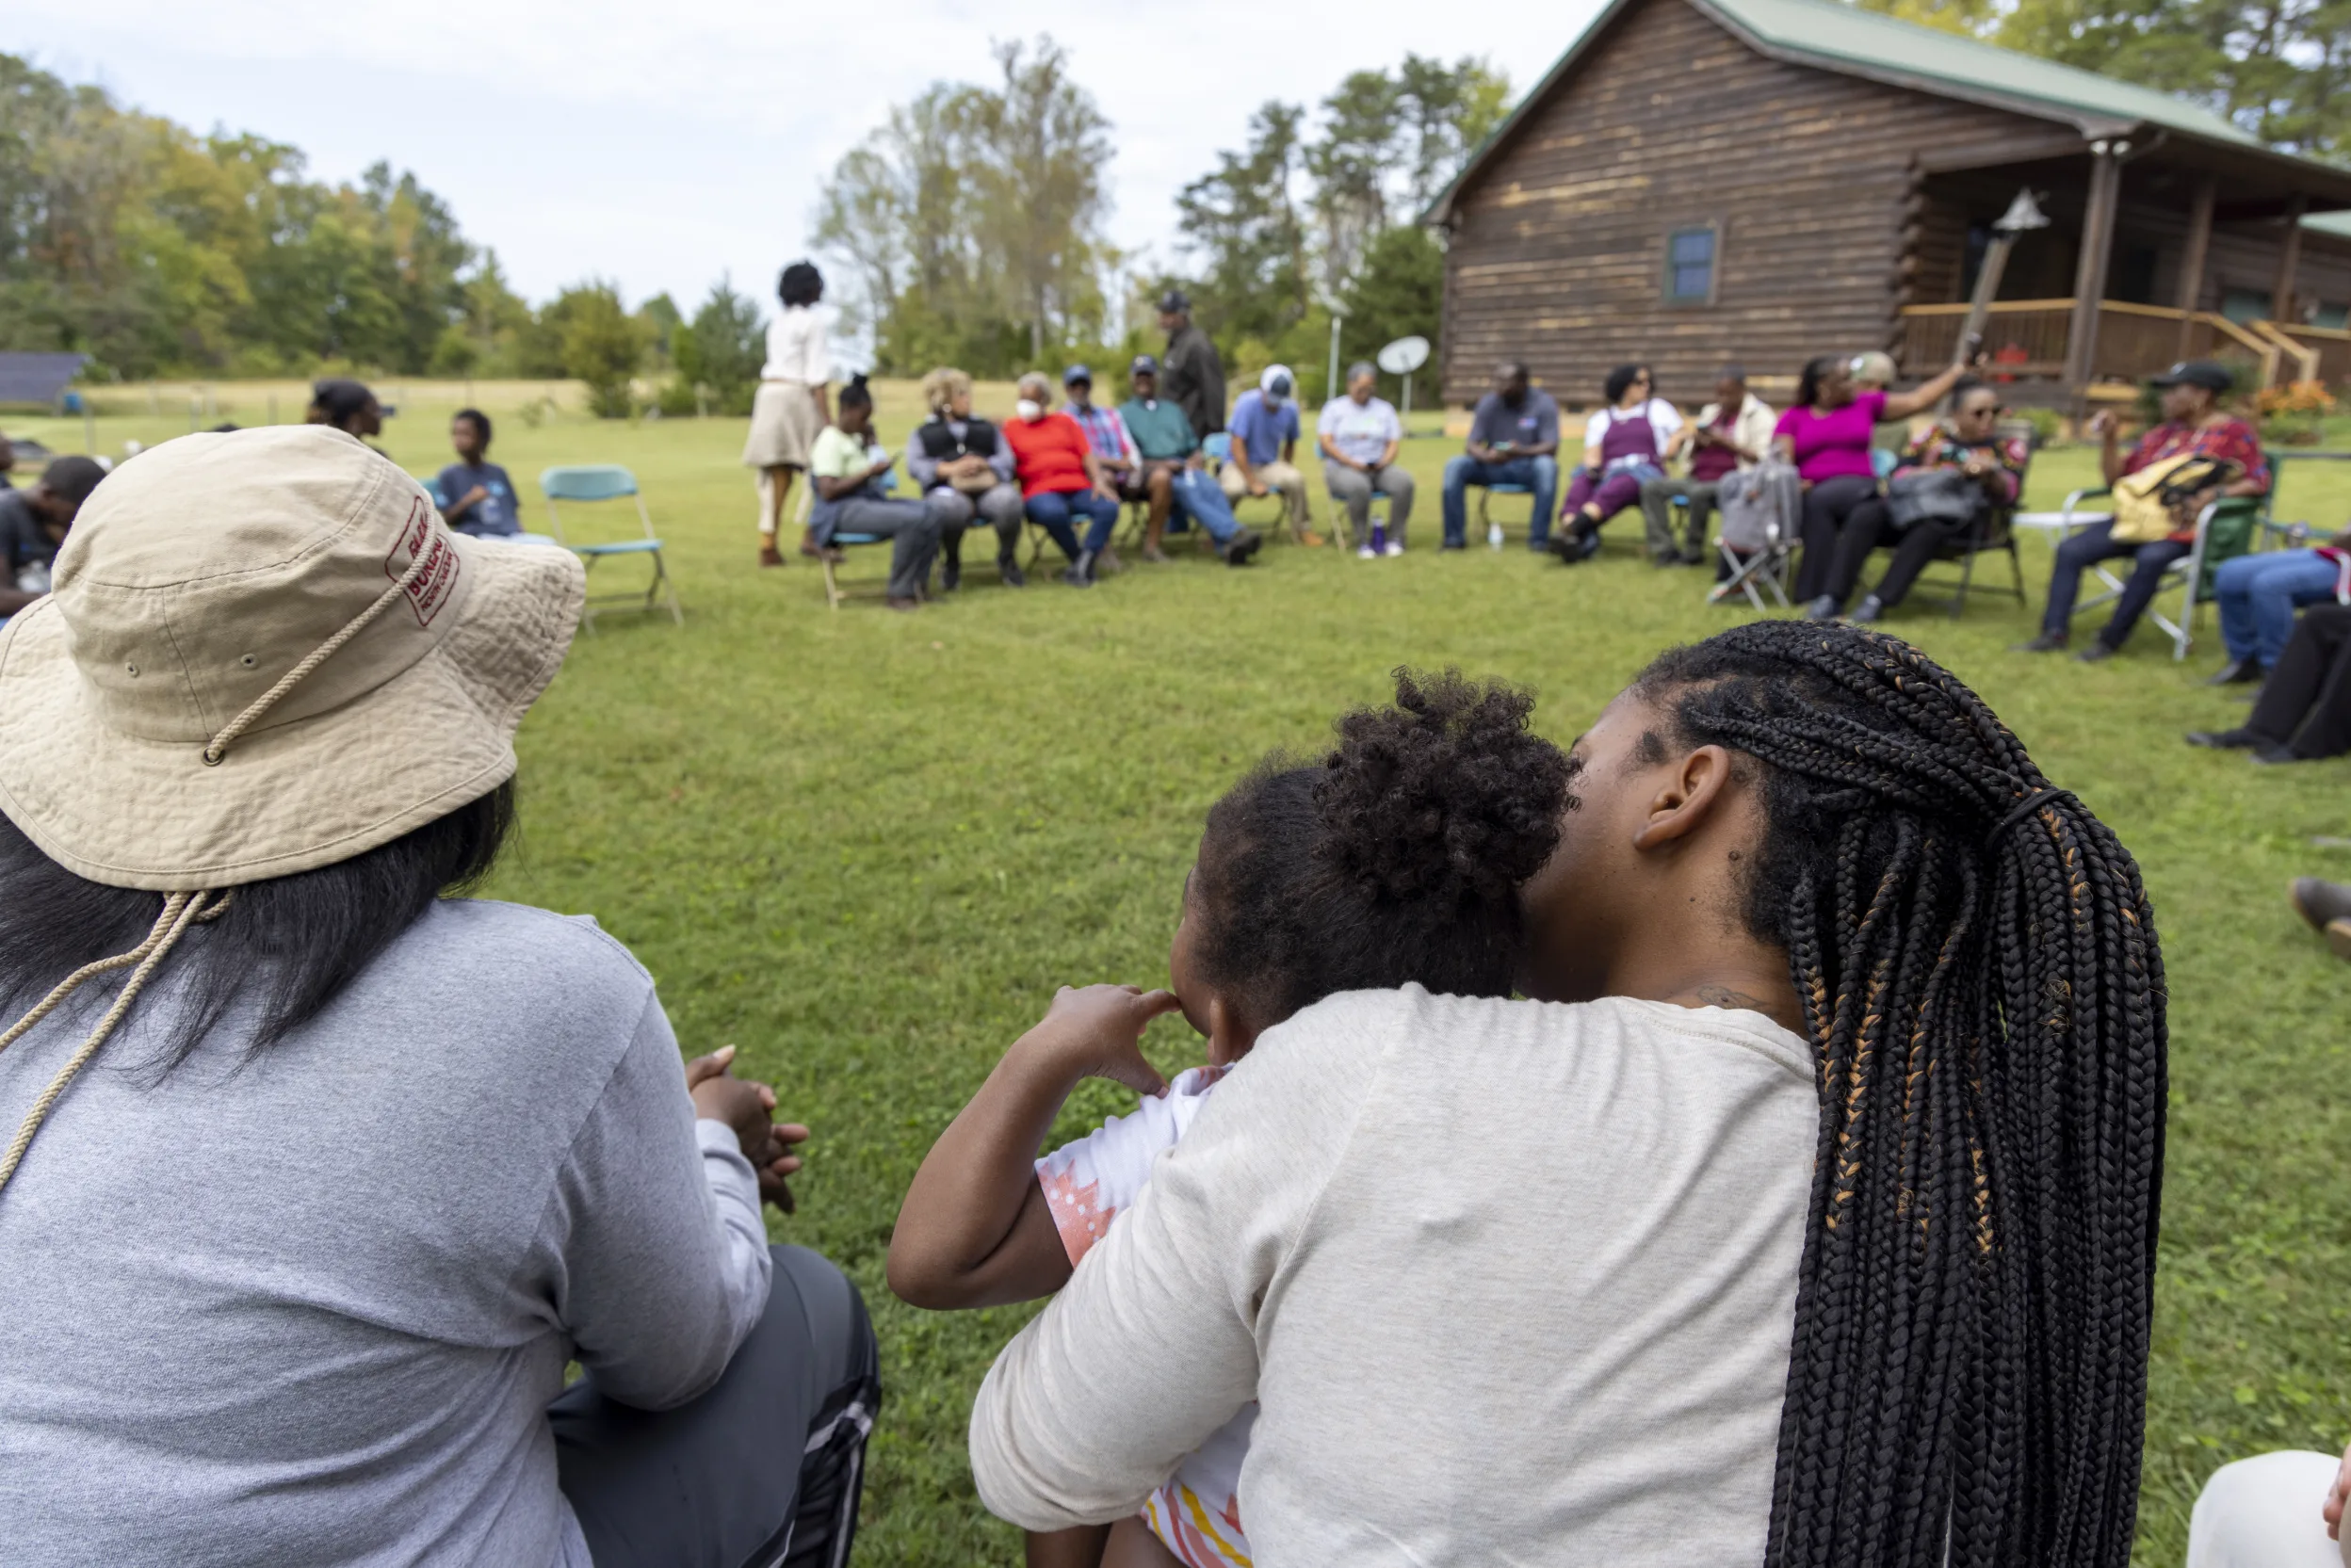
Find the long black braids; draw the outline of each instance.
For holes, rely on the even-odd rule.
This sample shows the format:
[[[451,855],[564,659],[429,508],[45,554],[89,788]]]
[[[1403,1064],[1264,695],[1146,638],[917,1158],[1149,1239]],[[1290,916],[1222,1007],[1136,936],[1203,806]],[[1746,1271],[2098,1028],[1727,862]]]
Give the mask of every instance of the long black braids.
[[[1775,1568],[1953,1564],[2122,1568],[2130,1558],[2137,1504],[2164,1135],[2166,1031],[2161,955],[2139,870],[2115,835],[2068,793],[2053,788],[1990,709],[1957,679],[1902,640],[1854,627],[1761,621],[1662,655],[1635,685],[1685,745],[1724,744],[1756,782],[1767,822],[1744,888],[1746,925],[1786,950],[1819,1069],[1822,1116],[1765,1562]]]

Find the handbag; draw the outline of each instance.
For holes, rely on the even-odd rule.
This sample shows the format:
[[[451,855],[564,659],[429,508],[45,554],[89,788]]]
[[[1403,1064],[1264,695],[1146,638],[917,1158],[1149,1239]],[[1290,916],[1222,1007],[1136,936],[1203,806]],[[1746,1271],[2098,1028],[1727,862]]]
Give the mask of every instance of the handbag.
[[[2193,517],[2181,522],[2181,515],[2194,496],[2235,478],[2239,466],[2232,461],[2190,453],[2154,462],[2117,480],[2113,487],[2115,515],[2109,537],[2117,543],[2136,544],[2156,542],[2193,525]]]
[[[1894,528],[1905,531],[1920,523],[1961,525],[1973,520],[1986,501],[1982,487],[1960,469],[1934,467],[1897,475],[1888,485],[1888,515]]]

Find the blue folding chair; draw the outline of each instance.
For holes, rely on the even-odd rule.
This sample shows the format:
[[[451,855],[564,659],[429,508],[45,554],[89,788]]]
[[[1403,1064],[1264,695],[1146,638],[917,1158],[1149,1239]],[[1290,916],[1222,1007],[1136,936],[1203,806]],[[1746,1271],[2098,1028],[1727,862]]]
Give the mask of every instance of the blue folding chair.
[[[664,598],[675,622],[682,625],[682,608],[666,568],[662,541],[655,532],[632,471],[618,465],[550,466],[539,477],[555,540],[578,556],[591,572],[598,560],[612,557],[650,556],[653,574],[641,597],[633,592],[587,598],[582,622],[592,633],[597,605],[625,606],[649,612],[660,606]],[[565,536],[557,504],[559,500],[586,504],[610,502],[624,499],[634,500],[642,537],[603,542],[575,543]]]

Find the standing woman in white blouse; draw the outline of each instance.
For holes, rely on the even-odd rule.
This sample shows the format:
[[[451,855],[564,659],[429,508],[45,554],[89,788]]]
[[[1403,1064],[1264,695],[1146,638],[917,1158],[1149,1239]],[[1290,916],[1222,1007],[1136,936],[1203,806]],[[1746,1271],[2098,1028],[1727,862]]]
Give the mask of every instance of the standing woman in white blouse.
[[[777,290],[784,308],[768,327],[766,355],[742,461],[759,471],[761,566],[783,565],[776,541],[794,473],[806,470],[815,438],[832,419],[827,392],[831,367],[827,345],[831,313],[819,308],[824,283],[817,267],[803,260],[784,267]],[[812,537],[803,536],[800,552],[813,558],[820,553]]]

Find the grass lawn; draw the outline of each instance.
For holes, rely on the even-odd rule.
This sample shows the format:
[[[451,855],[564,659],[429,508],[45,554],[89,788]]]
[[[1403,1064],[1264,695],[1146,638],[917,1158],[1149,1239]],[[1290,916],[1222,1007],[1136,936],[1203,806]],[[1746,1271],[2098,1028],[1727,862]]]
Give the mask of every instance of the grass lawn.
[[[1658,649],[1732,623],[1745,613],[1703,605],[1704,574],[1643,565],[1636,518],[1613,523],[1601,558],[1572,571],[1511,548],[1436,556],[1438,472],[1456,445],[1432,436],[1406,444],[1422,496],[1408,558],[1377,563],[1276,543],[1246,573],[1190,553],[1078,593],[1047,580],[1012,593],[982,566],[954,600],[902,616],[863,600],[828,612],[814,568],[757,571],[740,420],[600,424],[540,405],[537,424],[502,416],[495,453],[524,483],[554,461],[621,461],[641,477],[687,608],[686,625],[620,614],[583,638],[522,734],[524,837],[497,882],[501,896],[597,917],[648,964],[690,1050],[733,1042],[816,1134],[797,1217],[776,1231],[835,1257],[866,1289],[883,1339],[888,1403],[873,1451],[863,1561],[939,1565],[1016,1561],[1016,1537],[979,1509],[963,1455],[970,1394],[1024,1311],[932,1317],[894,1303],[881,1275],[897,1199],[934,1134],[1061,982],[1162,981],[1180,883],[1207,805],[1267,749],[1316,747],[1342,706],[1382,699],[1393,666],[1452,664],[1534,687],[1542,730],[1565,742]],[[2055,780],[2077,790],[2141,859],[2166,940],[2174,1022],[2170,1140],[2140,1561],[2179,1564],[2194,1493],[2218,1463],[2274,1447],[2340,1449],[2351,1431],[2351,969],[2329,957],[2283,903],[2286,880],[2306,871],[2351,881],[2351,762],[2268,769],[2181,744],[2181,731],[2228,723],[2245,710],[2197,683],[2220,658],[2211,619],[2184,666],[2145,627],[2122,657],[2095,668],[2004,651],[2033,629],[2032,611],[1985,596],[1956,623],[1918,600],[1892,623],[1983,691]],[[446,461],[443,423],[464,390],[447,383],[381,389],[402,406],[382,445],[416,471]],[[187,428],[184,391],[113,394],[96,430],[102,451]],[[2351,513],[2351,477],[2289,479],[2280,512],[2337,525]],[[2082,449],[2044,454],[2030,499],[2048,506],[2093,467]],[[222,385],[211,417],[260,422],[269,389]],[[1064,1135],[1120,1107],[1121,1092],[1089,1084],[1063,1113]],[[883,438],[901,450],[915,398],[884,387]],[[80,421],[12,420],[63,452],[82,450]],[[1153,1030],[1163,1066],[1199,1059],[1178,1019]],[[544,388],[486,384],[474,392],[495,413],[519,411]],[[2041,603],[2048,550],[2026,543],[2028,590]],[[845,571],[878,590],[884,560],[867,549]]]

